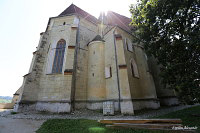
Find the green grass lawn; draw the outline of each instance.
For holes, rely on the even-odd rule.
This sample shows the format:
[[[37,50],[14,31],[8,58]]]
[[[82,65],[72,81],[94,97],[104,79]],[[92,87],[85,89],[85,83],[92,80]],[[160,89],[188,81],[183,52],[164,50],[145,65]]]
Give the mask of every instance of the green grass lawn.
[[[170,133],[166,131],[153,131],[143,130],[123,129],[114,129],[106,128],[104,124],[101,124],[94,120],[79,119],[75,120],[69,119],[50,119],[43,123],[43,124],[37,131],[37,133],[134,133],[132,132],[139,133]],[[195,106],[197,107],[194,107],[182,110],[167,114],[168,115],[159,116],[156,118],[178,118],[182,119],[184,125],[191,127],[193,126],[197,126],[199,131],[200,125],[200,117],[196,117],[191,115],[191,114],[195,114],[200,113],[200,106]]]
[[[198,131],[200,133],[200,106],[196,106],[194,107],[188,108],[174,112],[168,113],[168,114],[156,117],[153,118],[179,118],[183,121],[182,123],[184,126],[193,127],[197,126],[198,128],[197,132]],[[193,114],[199,115],[197,116],[193,116]]]

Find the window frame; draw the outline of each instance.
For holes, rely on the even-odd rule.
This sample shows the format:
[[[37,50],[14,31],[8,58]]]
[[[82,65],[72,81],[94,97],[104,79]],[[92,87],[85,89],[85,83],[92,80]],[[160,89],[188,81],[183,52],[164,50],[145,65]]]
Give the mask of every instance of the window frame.
[[[54,74],[58,74],[63,73],[63,65],[65,56],[66,42],[64,39],[60,39],[57,43],[55,50],[53,64],[52,63],[52,68],[51,73]]]
[[[112,67],[111,66],[107,66],[106,68],[105,66],[105,78],[107,79],[112,77]]]
[[[139,74],[139,70],[136,62],[133,58],[130,60],[130,64],[131,72],[132,76],[136,78],[140,78]]]
[[[129,51],[129,52],[134,52],[134,46],[133,46],[133,43],[130,42],[129,39],[125,38],[125,46],[127,51]],[[129,47],[131,47],[131,49]],[[128,46],[131,45],[131,46]],[[132,49],[132,50],[131,50]]]

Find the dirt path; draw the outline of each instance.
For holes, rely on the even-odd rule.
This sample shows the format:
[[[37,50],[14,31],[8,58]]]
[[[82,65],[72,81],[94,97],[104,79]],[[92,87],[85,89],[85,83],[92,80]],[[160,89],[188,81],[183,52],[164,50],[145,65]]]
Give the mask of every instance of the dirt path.
[[[45,120],[39,120],[23,119],[15,119],[3,117],[0,117],[0,133],[34,133],[41,125],[44,121]]]

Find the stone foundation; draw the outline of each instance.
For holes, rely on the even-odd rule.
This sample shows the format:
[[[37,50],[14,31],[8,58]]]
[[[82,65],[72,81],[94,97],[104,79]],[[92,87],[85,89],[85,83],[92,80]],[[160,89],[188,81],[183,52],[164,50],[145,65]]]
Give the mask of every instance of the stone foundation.
[[[79,100],[80,101],[75,101],[75,109],[81,109],[86,108],[90,110],[99,110],[103,109],[103,102],[105,101],[101,100],[93,101]]]
[[[179,103],[178,98],[176,97],[160,97],[159,100],[160,98],[160,102],[161,106],[169,106],[178,105]]]
[[[178,99],[175,97],[162,97],[164,98],[154,99],[132,99],[132,101],[130,100],[121,100],[121,109],[123,108],[123,112],[122,109],[121,112],[123,114],[129,113],[127,114],[133,114],[134,112],[134,110],[149,109],[157,109],[162,105],[168,106],[177,105],[179,104]],[[46,102],[41,101],[37,102],[32,102],[20,103],[15,105],[14,111],[20,112],[33,111],[43,111],[55,113],[66,113],[71,112],[71,103],[69,102]],[[100,100],[98,101],[75,101],[75,109],[82,109],[86,108],[90,110],[103,110],[103,102],[108,101],[113,101],[114,103],[114,111],[119,111],[119,104],[118,100]],[[131,101],[133,105],[133,107],[132,112],[124,112],[124,111],[128,110],[124,108],[130,108],[129,105]],[[128,105],[127,103],[128,101]]]
[[[102,110],[103,108],[103,102],[88,102],[87,105],[87,109],[94,110]]]
[[[118,100],[108,100],[94,101],[86,101],[82,100],[84,101],[75,101],[75,109],[82,109],[86,108],[92,110],[102,110],[103,108],[103,102],[108,101],[113,101],[114,103],[114,109],[115,111],[119,111],[119,104]]]
[[[67,102],[35,102],[33,103],[20,103],[17,105],[16,105],[14,110],[18,112],[34,111],[39,111],[43,112],[42,111],[54,113],[67,113],[71,112],[71,104]]]
[[[124,114],[130,115],[134,115],[134,111],[133,104],[131,100],[127,101],[121,101],[120,105],[121,109],[121,113]]]
[[[133,104],[134,110],[149,109],[157,109],[161,106],[160,105],[159,99],[133,99],[132,102],[133,100]]]
[[[78,109],[85,109],[87,107],[87,103],[84,101],[75,101],[75,110]]]
[[[123,111],[120,110],[121,113],[126,114],[134,114],[134,110],[149,109],[157,109],[161,106],[160,105],[159,99],[133,99],[127,100],[127,99],[125,100],[121,100],[120,107],[121,105],[121,110],[123,107]],[[113,101],[114,103],[114,109],[115,111],[119,111],[119,104],[118,99],[114,100],[108,100],[92,101],[75,101],[75,109],[81,109],[86,108],[90,110],[102,110],[103,108],[103,102],[109,101]],[[130,113],[129,105],[132,104],[133,109],[132,110]],[[129,112],[125,112],[128,111],[127,108],[128,110],[129,108]],[[132,102],[134,103],[131,103]]]

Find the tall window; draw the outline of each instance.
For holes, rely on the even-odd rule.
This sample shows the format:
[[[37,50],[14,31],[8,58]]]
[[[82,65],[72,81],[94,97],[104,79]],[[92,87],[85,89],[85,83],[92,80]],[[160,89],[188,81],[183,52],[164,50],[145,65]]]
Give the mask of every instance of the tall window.
[[[131,67],[132,75],[135,77],[139,78],[139,74],[138,70],[137,65],[134,59],[131,59]]]
[[[127,50],[133,52],[134,48],[132,43],[129,39],[125,38],[125,45]]]
[[[56,48],[54,59],[52,70],[52,73],[61,73],[62,72],[63,62],[65,50],[66,45],[66,41],[63,39],[62,39],[58,41]]]

